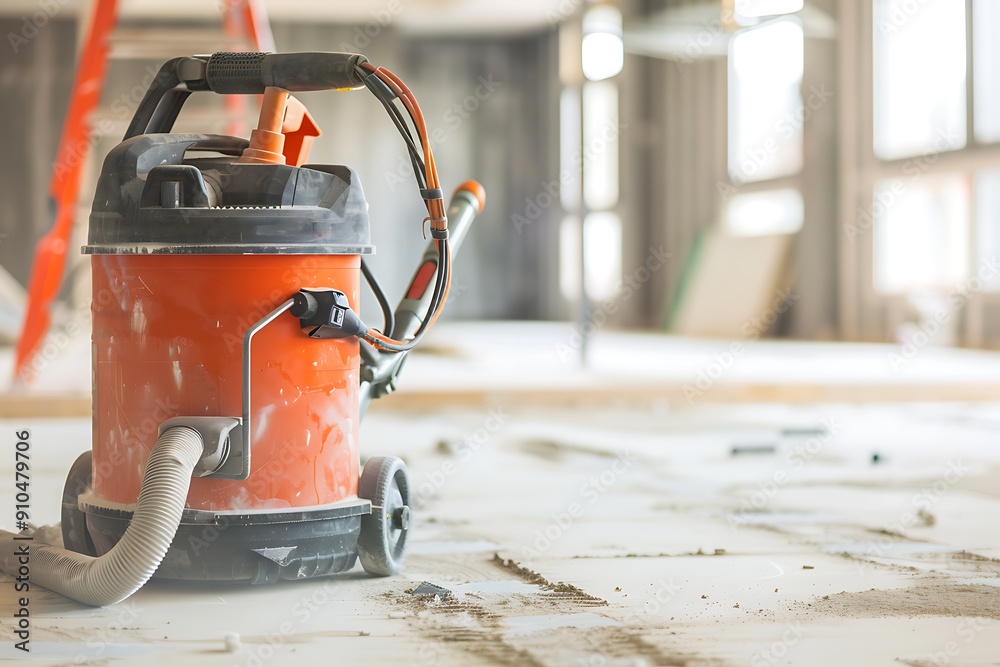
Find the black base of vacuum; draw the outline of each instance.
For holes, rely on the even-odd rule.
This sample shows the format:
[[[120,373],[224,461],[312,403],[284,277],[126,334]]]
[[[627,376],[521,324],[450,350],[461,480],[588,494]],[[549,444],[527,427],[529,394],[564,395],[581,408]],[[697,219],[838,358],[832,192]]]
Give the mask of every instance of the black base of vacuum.
[[[297,579],[326,576],[352,569],[359,555],[357,541],[361,525],[361,517],[371,513],[371,502],[357,499],[307,510],[219,511],[185,510],[175,538],[155,574],[154,578],[192,581],[272,583],[282,579]],[[97,556],[109,551],[123,536],[131,518],[131,513],[98,505],[88,498],[81,498],[80,507],[86,515],[87,528]]]
[[[276,510],[220,511],[185,510],[177,532],[163,560],[153,576],[161,579],[216,582],[273,583],[283,579],[298,579],[331,575],[353,568],[358,558],[358,540],[363,516],[371,514],[371,501],[356,498],[325,506]],[[70,470],[62,497],[62,529],[65,548],[92,556],[104,555],[120,541],[131,520],[132,512],[108,506],[90,496],[92,452],[86,452],[79,457]]]
[[[359,496],[321,507],[226,511],[184,510],[175,536],[153,577],[161,579],[212,582],[241,582],[259,584],[332,575],[352,569],[359,558],[368,574],[384,576],[398,573],[402,568],[409,522],[409,485],[403,461],[393,457],[373,457],[366,463],[358,485]],[[65,549],[98,557],[110,551],[123,537],[134,514],[127,507],[112,505],[91,495],[92,452],[85,452],[73,463],[64,488],[62,502],[62,535]],[[372,515],[373,505],[381,509]]]

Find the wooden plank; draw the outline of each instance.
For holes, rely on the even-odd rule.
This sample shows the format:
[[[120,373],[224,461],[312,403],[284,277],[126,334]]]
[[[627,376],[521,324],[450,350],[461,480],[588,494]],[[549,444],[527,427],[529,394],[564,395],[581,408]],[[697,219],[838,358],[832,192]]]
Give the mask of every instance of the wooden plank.
[[[525,407],[638,406],[650,405],[663,402],[674,403],[681,407],[706,404],[749,403],[786,403],[799,404],[822,403],[876,403],[948,401],[969,402],[1000,400],[1000,385],[791,385],[715,385],[710,391],[689,401],[684,385],[560,388],[556,389],[522,388],[497,390],[483,389],[472,390],[402,391],[374,401],[370,409],[374,411],[438,411],[451,408]]]
[[[17,395],[8,393],[0,395],[0,418],[9,419],[58,418],[91,417],[91,394],[30,395]]]
[[[372,411],[438,411],[454,408],[503,407],[560,407],[626,405],[643,406],[666,401],[680,406],[735,403],[876,403],[954,401],[965,402],[1000,401],[1000,384],[894,385],[863,385],[735,384],[714,386],[710,391],[689,400],[690,390],[680,383],[642,386],[545,387],[459,390],[404,390],[374,401],[371,407]],[[81,418],[91,416],[91,397],[79,394],[23,396],[0,394],[0,419]]]

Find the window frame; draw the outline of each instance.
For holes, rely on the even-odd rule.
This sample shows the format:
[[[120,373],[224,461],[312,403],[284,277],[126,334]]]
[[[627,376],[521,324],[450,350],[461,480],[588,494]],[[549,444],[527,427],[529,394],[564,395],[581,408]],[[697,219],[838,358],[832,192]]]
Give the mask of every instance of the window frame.
[[[805,199],[804,173],[806,168],[804,127],[801,139],[802,158],[798,170],[793,173],[786,173],[764,179],[746,180],[735,180],[729,165],[732,149],[728,144],[731,139],[727,132],[726,161],[726,173],[721,183],[725,191],[719,213],[720,223],[724,228],[730,201],[735,195],[756,194],[789,189],[795,190]],[[727,71],[727,98],[728,102],[727,127],[731,129],[732,117],[737,112],[732,95],[730,78],[734,66],[732,62],[732,47],[733,41],[739,33],[756,29],[773,23],[775,21],[768,21],[758,25],[742,28],[730,37],[730,52],[726,55]],[[805,104],[803,90],[806,74],[805,69],[799,85],[800,104]],[[804,212],[800,231],[806,226],[807,222]],[[803,50],[806,51],[805,35],[803,41]],[[775,20],[785,20],[786,15]],[[802,20],[796,17],[800,24]]]
[[[840,115],[840,249],[839,307],[841,337],[846,340],[866,340],[883,341],[891,338],[899,326],[910,319],[909,295],[876,293],[874,281],[874,223],[868,223],[865,216],[872,216],[872,203],[877,186],[883,180],[906,177],[920,156],[884,160],[877,157],[874,148],[874,90],[875,0],[843,0],[840,4],[839,89],[843,92],[838,110]],[[974,101],[976,68],[973,57],[974,0],[966,0],[966,147],[936,153],[919,163],[923,176],[955,174],[964,176],[972,186],[977,171],[1000,168],[1000,143],[981,143],[976,136]],[[981,347],[985,344],[984,311],[988,308],[1000,308],[1000,291],[970,293],[963,309],[958,312],[958,342],[964,346]],[[976,234],[976,197],[970,186],[968,266],[972,275],[977,269]]]

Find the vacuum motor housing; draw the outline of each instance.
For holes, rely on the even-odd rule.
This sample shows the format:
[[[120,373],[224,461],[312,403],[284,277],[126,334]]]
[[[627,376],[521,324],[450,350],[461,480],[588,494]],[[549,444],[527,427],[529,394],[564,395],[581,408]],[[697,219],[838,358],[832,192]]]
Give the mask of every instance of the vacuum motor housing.
[[[243,332],[303,287],[333,288],[344,293],[355,312],[359,312],[360,255],[372,253],[366,202],[355,171],[343,166],[236,163],[248,141],[232,137],[192,134],[145,134],[125,140],[107,156],[96,193],[85,252],[91,256],[93,279],[93,478],[90,492],[79,497],[95,552],[102,555],[120,540],[139,494],[144,468],[162,423],[171,417],[240,415],[242,407]],[[181,527],[156,576],[181,579],[270,581],[328,574],[354,567],[359,517],[370,512],[370,502],[358,499],[359,343],[357,338],[317,341],[302,335],[298,320],[290,316],[278,318],[253,338],[251,417],[253,465],[246,479],[193,478]]]

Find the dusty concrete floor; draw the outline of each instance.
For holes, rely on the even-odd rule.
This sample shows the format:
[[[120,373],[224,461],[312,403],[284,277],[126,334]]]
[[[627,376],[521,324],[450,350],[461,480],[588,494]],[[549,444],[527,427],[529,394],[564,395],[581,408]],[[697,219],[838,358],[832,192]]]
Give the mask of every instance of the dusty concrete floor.
[[[357,570],[341,577],[255,588],[152,583],[115,607],[93,610],[40,590],[31,597],[33,664],[88,664],[285,665],[289,664],[450,665],[911,665],[1000,666],[1000,405],[969,404],[701,406],[679,409],[664,404],[657,407],[565,410],[487,409],[432,416],[374,411],[362,429],[364,455],[401,454],[410,467],[418,507],[407,571],[400,577],[373,580]],[[58,493],[71,460],[89,446],[89,420],[52,420],[29,423],[2,422],[2,434],[31,427],[38,466],[33,471],[34,515],[44,522],[58,520]],[[0,577],[0,659],[19,658],[9,637],[14,594],[10,577]],[[425,579],[454,591],[445,601],[415,597],[406,592]],[[0,509],[13,507],[10,461],[0,460]],[[239,645],[225,643],[228,633],[239,633]]]

